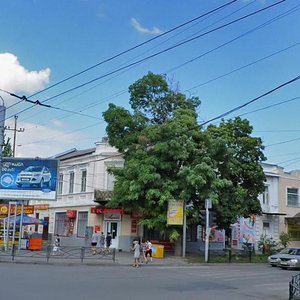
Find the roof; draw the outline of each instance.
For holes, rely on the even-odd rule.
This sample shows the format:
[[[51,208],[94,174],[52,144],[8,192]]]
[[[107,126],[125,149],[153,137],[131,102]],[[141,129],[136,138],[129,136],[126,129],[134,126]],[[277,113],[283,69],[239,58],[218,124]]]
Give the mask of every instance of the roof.
[[[72,149],[72,151],[68,152],[64,154],[64,153],[56,155],[55,158],[56,158],[62,161],[65,160],[78,157],[83,156],[94,153],[96,149],[95,147],[91,148],[82,150]]]

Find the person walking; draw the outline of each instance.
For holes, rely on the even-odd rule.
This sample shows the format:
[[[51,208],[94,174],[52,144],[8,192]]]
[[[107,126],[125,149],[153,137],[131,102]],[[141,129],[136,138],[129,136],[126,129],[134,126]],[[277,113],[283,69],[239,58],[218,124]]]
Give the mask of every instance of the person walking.
[[[99,242],[100,252],[104,253],[103,252],[105,247],[105,236],[103,232],[102,231],[99,238]]]
[[[146,255],[146,242],[143,238],[142,240],[141,246],[142,258],[142,262],[146,263],[147,265],[148,261]]]
[[[134,260],[133,267],[134,267],[138,268],[139,266],[140,249],[140,246],[138,241],[136,240],[134,241],[133,242],[133,247],[131,247],[132,252],[133,250]]]
[[[106,238],[106,245],[107,249],[109,249],[111,245],[112,237],[110,233],[111,232],[108,232]]]
[[[60,238],[58,234],[56,234],[55,237],[53,248],[53,253],[56,254],[60,254]]]
[[[91,243],[92,254],[95,255],[96,253],[96,247],[98,243],[99,239],[99,235],[97,231],[95,230],[92,236]]]
[[[146,258],[148,262],[148,255],[150,258],[151,263],[152,261],[152,244],[148,239],[146,242]]]

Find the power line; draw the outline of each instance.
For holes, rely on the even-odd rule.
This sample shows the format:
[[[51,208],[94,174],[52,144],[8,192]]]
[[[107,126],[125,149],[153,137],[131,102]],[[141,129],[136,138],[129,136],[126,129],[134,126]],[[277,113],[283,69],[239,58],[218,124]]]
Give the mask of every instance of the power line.
[[[250,104],[270,94],[271,94],[277,90],[282,88],[300,79],[300,75],[298,75],[298,76],[276,87],[257,97],[249,101],[230,110],[204,122],[199,125],[201,126],[205,125],[213,121],[217,120],[226,116],[249,105]]]
[[[206,85],[219,79],[223,78],[236,72],[241,70],[258,63],[262,61],[272,57],[276,55],[286,51],[292,48],[300,45],[300,42],[297,42],[297,43],[272,53],[259,59],[242,66],[237,68],[233,70],[213,78],[202,83],[196,85],[186,90],[187,91]],[[215,48],[211,50],[208,52],[210,53],[215,50],[219,48]],[[221,46],[226,45],[230,42],[222,44]],[[242,36],[241,34],[238,38],[244,36],[244,33]],[[230,41],[231,42],[236,40],[237,38],[234,39]],[[197,59],[201,57],[203,56],[198,56]],[[252,31],[248,31],[249,34]],[[205,55],[207,53],[206,51]],[[195,57],[194,61],[196,59]]]
[[[242,37],[254,31],[262,28],[296,11],[300,4],[291,9],[273,18],[254,28],[235,38],[211,50],[204,53],[203,54],[168,71],[166,72],[168,73],[173,70],[177,69],[206,55]],[[217,78],[210,80],[205,83],[198,85],[185,91],[188,91],[195,88],[203,85],[220,78],[224,77],[242,69],[250,66],[261,61],[276,55],[280,53],[288,50],[300,44],[300,42],[290,46],[273,53],[248,64],[238,68],[232,71],[217,77]],[[98,105],[104,103],[104,101],[99,102],[98,100],[90,105],[84,107],[80,112],[81,112],[90,108]],[[225,17],[220,20],[224,19],[238,11],[250,5],[256,1],[253,1],[248,4]],[[218,21],[206,27],[205,29],[216,23],[220,21],[219,19]],[[127,92],[127,90],[124,90],[120,92],[123,94]],[[68,116],[62,116],[60,119],[67,117]],[[74,97],[69,98],[73,99]],[[83,94],[83,92],[79,94]]]
[[[137,61],[122,67],[114,70],[103,75],[76,86],[49,98],[41,102],[41,104],[63,95],[78,89],[94,82],[101,79],[116,73],[130,67],[145,61],[176,48],[185,44],[191,42],[204,36],[224,28],[248,18],[273,7],[286,2],[286,0],[282,0],[265,7],[248,14],[239,18],[217,27],[203,33],[187,40],[172,46],[153,54],[146,57]],[[17,113],[20,114],[26,111],[32,107],[24,109]]]
[[[270,147],[277,145],[285,144],[288,143],[300,140],[300,138],[294,138],[296,139],[292,139],[279,142],[271,144],[265,146],[265,148]]]
[[[62,80],[40,91],[33,94],[28,98],[30,98],[37,95],[58,85],[78,76],[92,69],[112,60],[125,54],[140,47],[153,41],[172,32],[193,22],[208,15],[213,13],[226,7],[236,2],[237,2],[237,0],[233,0],[231,1],[213,9],[192,19],[172,28],[156,36],[130,48],[119,53],[111,57],[93,65],[81,71]]]
[[[254,110],[241,114],[237,115],[239,116],[242,116],[253,113],[264,110],[278,106],[284,104],[295,101],[295,100],[299,100],[300,99],[300,95],[299,97],[296,97],[283,101],[270,105],[264,107],[259,109]]]
[[[76,86],[72,88],[51,97],[41,102],[43,103],[47,102],[53,99],[82,87],[113,74],[132,66],[140,63],[145,61],[176,48],[185,44],[191,42],[204,36],[224,28],[243,20],[264,11],[283,3],[284,2],[286,2],[286,0],[282,0],[273,4],[260,9],[241,17],[212,29],[201,34],[181,42],[167,48],[158,52],[148,56],[142,59],[122,67],[114,70],[103,75]]]
[[[127,65],[114,70],[103,75],[76,86],[58,94],[51,97],[41,102],[44,103],[49,101],[60,96],[78,89],[94,82],[101,79],[133,66],[145,61],[176,48],[185,44],[191,42],[204,36],[224,28],[243,20],[264,11],[269,9],[282,3],[288,0],[282,0],[273,4],[260,9],[241,17],[222,25],[212,29],[194,37],[167,48],[142,59]],[[20,114],[32,108],[33,107],[29,107],[22,110],[17,114]],[[7,117],[10,118],[11,116]]]

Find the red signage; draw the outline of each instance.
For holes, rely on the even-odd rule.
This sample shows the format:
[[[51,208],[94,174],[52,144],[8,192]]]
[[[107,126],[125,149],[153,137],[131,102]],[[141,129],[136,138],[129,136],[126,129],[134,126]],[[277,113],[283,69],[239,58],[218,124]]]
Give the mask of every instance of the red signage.
[[[66,213],[67,217],[71,219],[72,219],[76,218],[77,214],[77,210],[67,210]]]
[[[109,208],[95,207],[91,207],[91,213],[96,214],[119,214],[123,215],[124,211],[124,209],[116,208]]]
[[[95,230],[96,232],[100,232],[101,230],[101,226],[99,225],[95,225]]]

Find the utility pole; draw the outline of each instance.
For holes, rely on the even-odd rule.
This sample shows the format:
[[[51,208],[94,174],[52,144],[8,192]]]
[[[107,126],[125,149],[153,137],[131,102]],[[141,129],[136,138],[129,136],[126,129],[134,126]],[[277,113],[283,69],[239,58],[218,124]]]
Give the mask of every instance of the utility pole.
[[[1,172],[2,158],[2,154],[4,143],[4,132],[5,126],[4,128],[5,118],[5,113],[6,109],[3,98],[0,96],[1,101],[2,99],[3,105],[0,105],[0,170]]]
[[[209,209],[213,208],[212,207],[212,203],[211,199],[206,199],[205,202],[206,218],[206,222],[205,239],[205,260],[206,264],[208,261],[209,243],[210,228],[209,215]]]
[[[17,129],[17,121],[18,117],[16,114],[14,117],[14,128],[12,129],[8,126],[4,129],[9,130],[10,130],[14,132],[13,141],[13,157],[15,157],[16,151],[16,140],[17,132],[24,132],[25,130],[25,128],[21,128]]]

